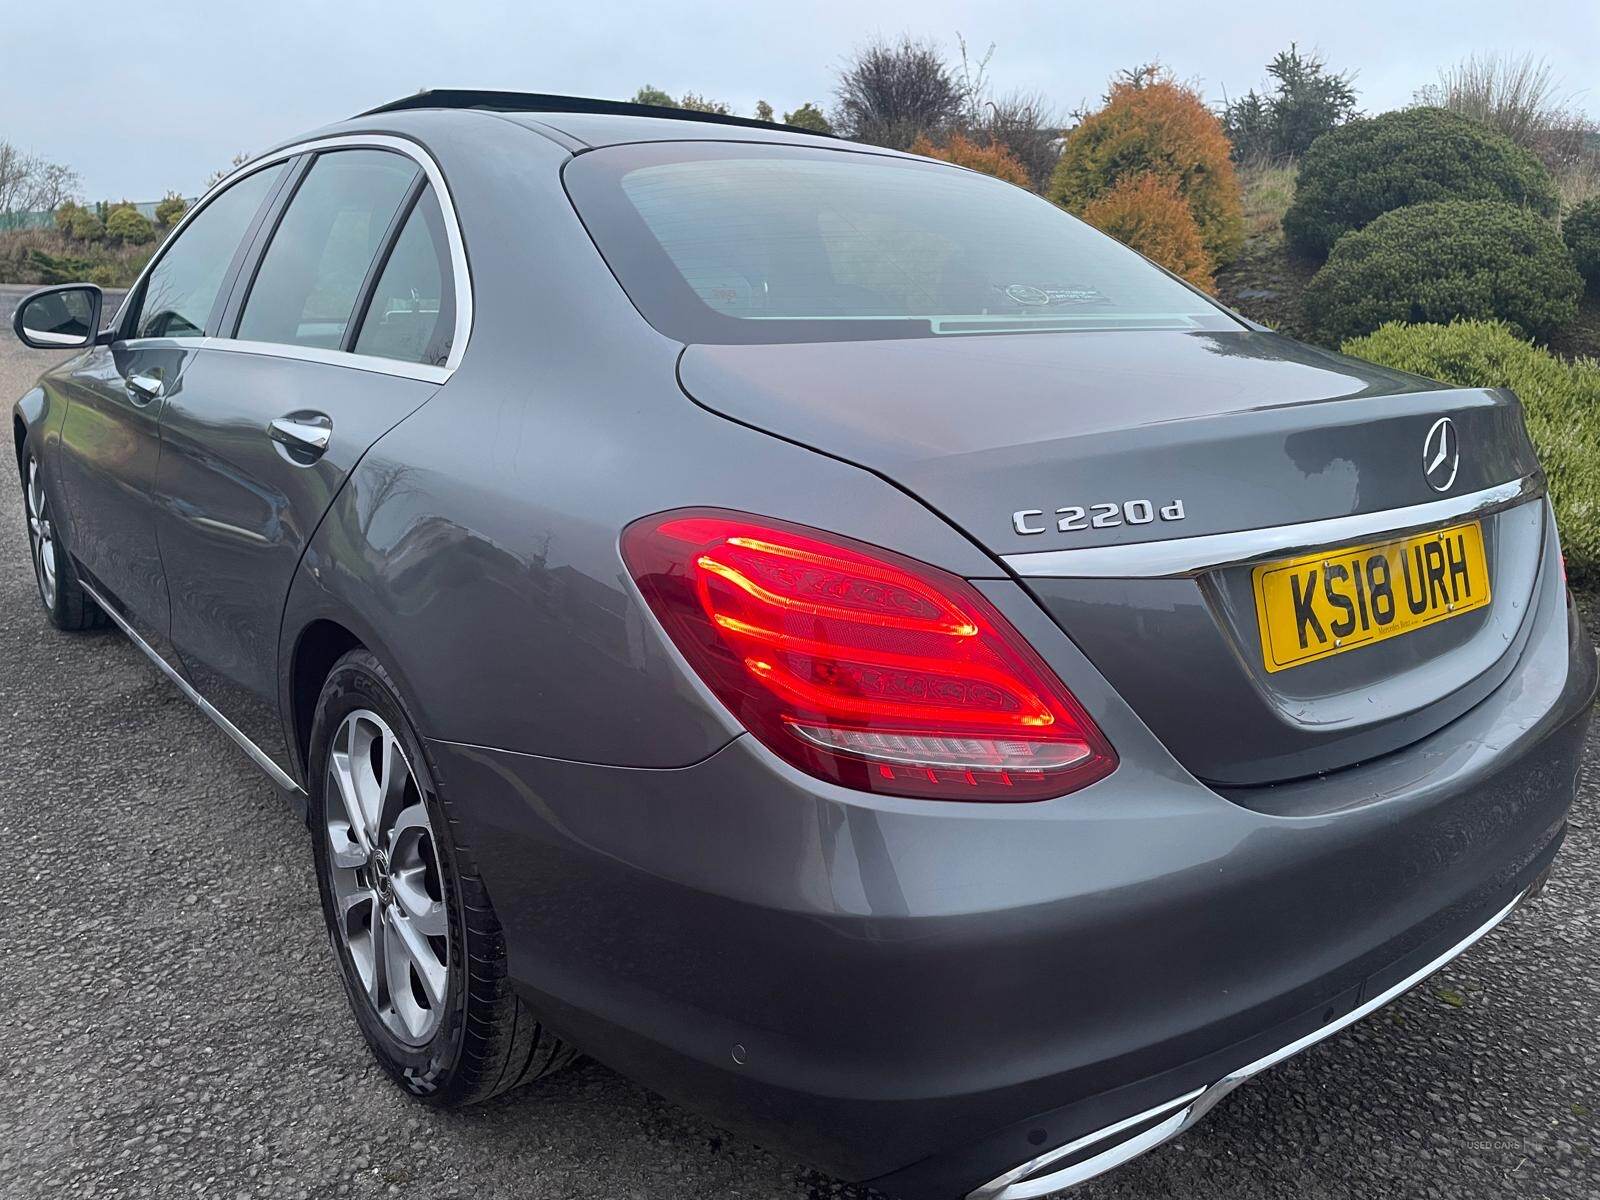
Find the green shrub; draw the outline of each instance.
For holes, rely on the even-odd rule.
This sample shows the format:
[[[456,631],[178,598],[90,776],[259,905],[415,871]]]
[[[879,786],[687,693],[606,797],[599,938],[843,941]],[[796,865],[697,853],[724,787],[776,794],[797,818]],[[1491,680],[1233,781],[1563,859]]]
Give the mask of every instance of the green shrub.
[[[63,284],[84,281],[95,267],[92,259],[65,255],[52,255],[42,250],[34,249],[29,252],[29,265],[38,282],[45,285]]]
[[[181,196],[174,192],[169,192],[155,207],[155,223],[165,229],[172,229],[183,217],[187,211],[187,204]]]
[[[699,94],[687,91],[678,102],[678,107],[686,110],[719,115],[732,115],[732,109],[727,103],[710,99]]]
[[[1562,224],[1562,237],[1572,256],[1575,267],[1585,280],[1591,291],[1600,293],[1600,197],[1593,197],[1575,206],[1565,217]]]
[[[75,214],[83,209],[71,199],[62,202],[56,207],[53,213],[53,220],[56,228],[61,234],[70,236],[70,227]]]
[[[1500,322],[1459,322],[1448,325],[1385,325],[1369,336],[1344,342],[1344,353],[1462,387],[1510,387],[1522,401],[1528,426],[1546,473],[1567,559],[1570,578],[1591,585],[1600,584],[1600,360],[1580,359],[1569,363],[1518,338],[1512,329]]]
[[[1288,50],[1279,52],[1265,70],[1275,80],[1271,91],[1259,95],[1253,88],[1241,98],[1226,102],[1223,113],[1224,128],[1238,162],[1278,162],[1304,154],[1316,137],[1352,119],[1358,106],[1353,73],[1329,71],[1321,55],[1315,52],[1301,54],[1293,41]]]
[[[105,230],[108,235],[128,244],[139,245],[153,241],[156,232],[150,221],[137,211],[133,206],[124,204],[111,210],[106,220]]]
[[[1525,336],[1544,338],[1575,318],[1583,285],[1560,238],[1547,222],[1527,210],[1501,202],[1448,201],[1413,206],[1384,214],[1363,229],[1344,236],[1304,291],[1304,308],[1309,324],[1331,343],[1370,332],[1386,322],[1447,322],[1458,318],[1503,320]]]
[[[807,101],[795,110],[783,113],[782,124],[821,133],[832,133],[832,127],[820,108]]]
[[[105,228],[97,214],[90,209],[74,205],[66,220],[62,231],[70,238],[83,242],[96,242],[105,236]]]
[[[1360,228],[1387,212],[1410,205],[1445,200],[1499,200],[1526,206],[1549,218],[1558,211],[1558,193],[1548,172],[1532,154],[1472,119],[1445,109],[1415,108],[1350,122],[1316,139],[1301,161],[1294,200],[1282,222],[1290,247],[1312,257],[1326,256],[1342,234]]]
[[[639,88],[631,99],[631,103],[642,105],[651,105],[661,107],[676,107],[677,102],[670,94],[649,84],[646,84]]]

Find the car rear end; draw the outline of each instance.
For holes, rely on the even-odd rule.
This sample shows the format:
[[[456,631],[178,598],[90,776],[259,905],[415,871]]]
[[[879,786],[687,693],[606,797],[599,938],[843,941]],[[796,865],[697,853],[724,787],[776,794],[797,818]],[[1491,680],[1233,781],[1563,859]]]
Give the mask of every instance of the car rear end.
[[[686,345],[676,371],[696,429],[727,423],[771,435],[786,464],[820,453],[915,497],[928,523],[979,548],[990,569],[957,577],[898,552],[905,536],[846,537],[720,490],[715,461],[702,461],[701,505],[642,507],[615,546],[618,571],[688,703],[726,713],[742,732],[703,760],[657,771],[440,745],[450,786],[503,799],[475,842],[527,994],[556,1027],[628,1074],[840,1174],[910,1196],[1030,1197],[1087,1178],[1182,1130],[1242,1079],[1368,1012],[1486,934],[1543,877],[1561,844],[1596,681],[1595,653],[1565,587],[1558,533],[1514,396],[1448,389],[1255,332],[1109,243],[1075,241],[1066,266],[1029,257],[1053,235],[988,189],[975,201],[982,255],[946,228],[901,229],[927,193],[1001,185],[932,165],[815,149],[660,143],[595,149],[568,164],[566,185],[603,256],[647,321]],[[944,277],[907,283],[907,246],[939,258]]]
[[[749,734],[687,769],[648,771],[459,751],[445,769],[454,786],[508,799],[480,856],[512,941],[542,965],[522,978],[538,1011],[604,1061],[754,1137],[895,1195],[947,1197],[975,1190],[1065,1146],[1092,1141],[1035,1171],[1049,1186],[994,1194],[1036,1195],[1118,1162],[1124,1149],[1233,1074],[1335,1028],[1491,927],[1549,868],[1562,840],[1595,682],[1594,652],[1570,605],[1549,527],[1522,637],[1506,679],[1470,711],[1402,749],[1322,774],[1246,789],[1207,784],[1194,776],[1020,582],[998,578],[970,582],[1078,702],[1118,758],[1110,775],[1054,799],[918,799],[819,780]]]

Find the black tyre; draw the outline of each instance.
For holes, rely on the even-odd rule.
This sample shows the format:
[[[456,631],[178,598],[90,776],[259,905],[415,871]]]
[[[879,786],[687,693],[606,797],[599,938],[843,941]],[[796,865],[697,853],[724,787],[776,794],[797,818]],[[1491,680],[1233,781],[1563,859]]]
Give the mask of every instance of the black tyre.
[[[479,1101],[561,1068],[575,1057],[514,994],[507,976],[503,933],[424,750],[392,681],[376,656],[358,648],[337,661],[324,685],[314,718],[309,754],[310,812],[323,910],[347,995],[359,1026],[381,1065],[401,1087],[430,1103],[448,1107]]]
[[[47,490],[38,458],[30,447],[25,447],[23,491],[31,562],[40,599],[52,623],[59,629],[73,631],[103,627],[107,620],[105,614],[82,588],[74,565],[58,539]]]

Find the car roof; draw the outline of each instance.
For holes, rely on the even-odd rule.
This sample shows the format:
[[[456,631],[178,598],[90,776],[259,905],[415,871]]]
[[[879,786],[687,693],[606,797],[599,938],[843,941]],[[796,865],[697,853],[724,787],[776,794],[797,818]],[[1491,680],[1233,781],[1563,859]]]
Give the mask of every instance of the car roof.
[[[821,135],[775,126],[748,127],[716,123],[700,123],[662,117],[563,113],[538,115],[506,114],[508,120],[545,133],[557,133],[575,143],[570,149],[595,148],[628,143],[682,141],[756,141],[825,147],[831,149],[869,149],[879,153],[891,154],[895,152]]]
[[[553,131],[587,148],[631,142],[691,140],[750,140],[758,130],[763,140],[848,147],[832,136],[751,118],[629,102],[525,92],[458,89],[431,89],[367,110],[361,117],[419,109],[450,109],[489,112],[547,134]]]

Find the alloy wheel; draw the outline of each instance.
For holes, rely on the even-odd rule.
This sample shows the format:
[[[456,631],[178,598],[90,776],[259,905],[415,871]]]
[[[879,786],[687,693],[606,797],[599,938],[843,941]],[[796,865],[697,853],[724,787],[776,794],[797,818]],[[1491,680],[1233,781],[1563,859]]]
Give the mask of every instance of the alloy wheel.
[[[436,842],[421,789],[400,742],[388,724],[372,710],[356,710],[345,717],[333,738],[325,787],[325,820],[339,942],[374,1010],[388,1031],[404,1043],[421,1046],[432,1038],[444,1017],[448,994],[451,939]]]
[[[57,591],[57,548],[46,496],[39,473],[37,460],[30,457],[28,463],[28,477],[26,487],[26,500],[30,546],[36,578],[41,597],[47,608],[54,609]]]

